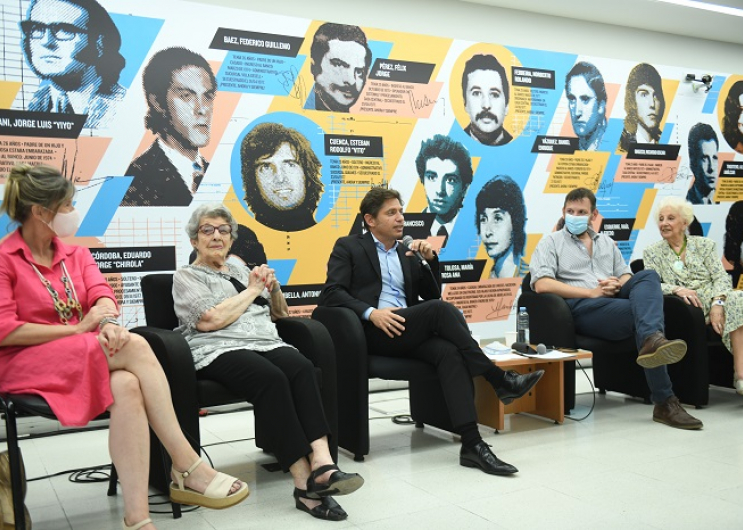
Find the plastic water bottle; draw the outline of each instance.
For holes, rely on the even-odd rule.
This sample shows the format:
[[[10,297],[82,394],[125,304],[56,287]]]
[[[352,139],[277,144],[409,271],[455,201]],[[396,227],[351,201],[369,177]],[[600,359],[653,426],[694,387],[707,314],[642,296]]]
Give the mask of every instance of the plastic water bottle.
[[[529,316],[526,307],[520,307],[519,312],[517,316],[517,342],[528,343],[530,342],[529,325]]]

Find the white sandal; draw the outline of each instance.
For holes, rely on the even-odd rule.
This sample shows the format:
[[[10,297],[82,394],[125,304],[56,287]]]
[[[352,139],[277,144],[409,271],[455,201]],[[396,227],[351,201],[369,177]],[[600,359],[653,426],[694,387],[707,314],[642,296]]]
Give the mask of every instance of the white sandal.
[[[217,473],[204,492],[200,493],[186,486],[183,481],[203,462],[199,457],[188,470],[181,473],[172,467],[172,473],[176,480],[170,484],[170,497],[171,501],[179,504],[192,505],[215,509],[221,509],[230,507],[244,500],[249,494],[247,483],[241,482],[241,486],[235,493],[229,493],[233,485],[238,479],[220,472]]]
[[[151,517],[146,519],[138,523],[131,526],[126,525],[126,521],[124,518],[123,525],[123,529],[126,530],[138,530],[148,524],[152,523]]]
[[[743,395],[743,379],[739,379],[737,375],[734,375],[734,385],[733,385],[735,389],[738,394]]]

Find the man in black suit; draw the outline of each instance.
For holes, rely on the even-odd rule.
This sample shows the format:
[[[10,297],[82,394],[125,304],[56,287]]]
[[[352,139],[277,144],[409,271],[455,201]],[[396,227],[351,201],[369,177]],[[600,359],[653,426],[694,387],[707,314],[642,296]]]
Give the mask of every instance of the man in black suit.
[[[208,168],[208,163],[198,150],[209,143],[212,116],[217,84],[215,77],[207,61],[201,56],[182,47],[166,48],[156,53],[145,68],[143,75],[143,86],[149,108],[145,120],[145,126],[157,135],[157,140],[140,156],[131,162],[126,174],[134,178],[120,206],[189,206]]]
[[[440,299],[439,260],[426,240],[414,240],[407,249],[397,242],[403,235],[404,220],[402,202],[398,191],[379,187],[369,191],[361,202],[360,211],[368,233],[339,238],[329,259],[327,279],[319,301],[320,306],[346,307],[354,311],[362,321],[369,349],[380,355],[415,358],[435,365],[455,430],[461,437],[460,464],[467,467],[477,467],[490,474],[506,475],[518,472],[515,467],[498,459],[480,437],[472,389],[472,377],[482,375],[494,387],[499,398],[506,404],[522,396],[534,386],[545,372],[539,371],[524,375],[513,372],[504,372],[490,361],[472,338],[462,313],[454,306]],[[412,254],[418,251],[430,265],[430,271]]]

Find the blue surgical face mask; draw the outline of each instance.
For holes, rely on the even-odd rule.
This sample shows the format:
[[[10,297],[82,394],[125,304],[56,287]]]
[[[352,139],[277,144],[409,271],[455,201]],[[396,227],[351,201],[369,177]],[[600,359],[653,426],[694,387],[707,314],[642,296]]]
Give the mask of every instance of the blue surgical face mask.
[[[588,227],[589,216],[578,216],[569,214],[565,214],[565,226],[570,233],[577,236],[582,234],[587,231]]]

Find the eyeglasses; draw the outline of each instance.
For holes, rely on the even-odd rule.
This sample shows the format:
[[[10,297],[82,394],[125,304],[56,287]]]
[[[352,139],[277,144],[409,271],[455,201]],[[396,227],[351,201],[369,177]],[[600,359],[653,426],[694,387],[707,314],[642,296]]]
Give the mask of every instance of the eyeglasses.
[[[68,41],[74,39],[77,34],[87,34],[90,30],[68,23],[57,23],[47,24],[31,20],[25,20],[20,22],[20,27],[23,33],[28,37],[32,39],[37,40],[44,38],[48,30],[55,40],[62,41]]]
[[[232,227],[228,224],[224,224],[217,226],[207,224],[199,226],[198,231],[206,236],[210,236],[214,234],[215,230],[218,230],[221,235],[229,235],[232,231]]]

